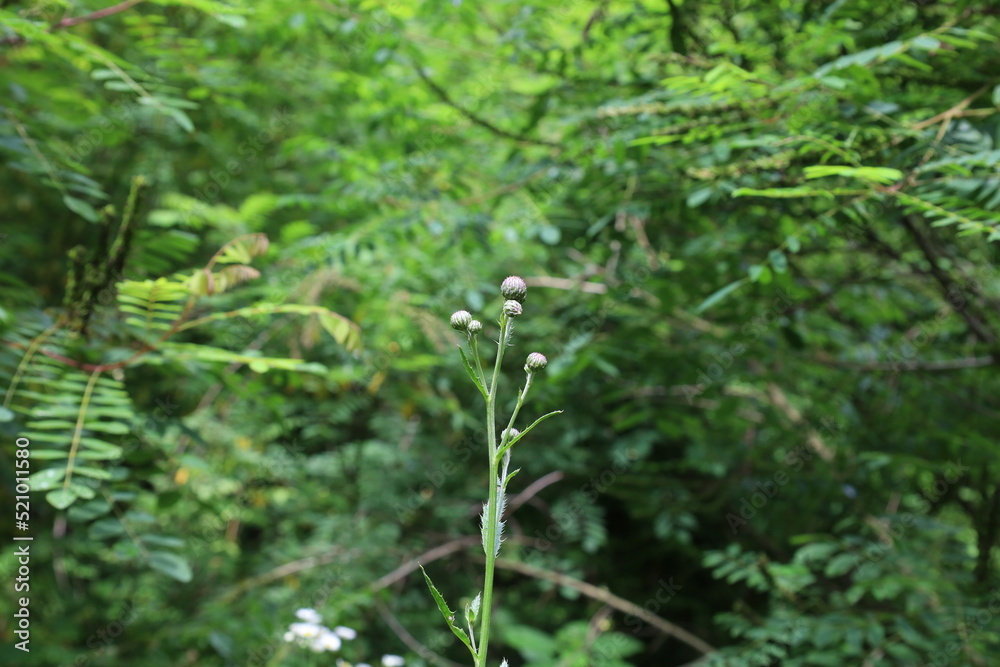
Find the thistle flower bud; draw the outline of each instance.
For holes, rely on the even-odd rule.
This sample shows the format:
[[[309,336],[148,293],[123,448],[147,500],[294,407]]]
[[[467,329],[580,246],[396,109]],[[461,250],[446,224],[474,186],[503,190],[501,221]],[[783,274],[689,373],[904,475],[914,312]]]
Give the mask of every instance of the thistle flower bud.
[[[547,364],[547,360],[545,356],[539,353],[535,352],[528,355],[524,369],[526,372],[531,373],[544,369]]]
[[[512,299],[506,301],[503,305],[503,312],[510,317],[516,317],[522,314],[523,310],[520,302]]]
[[[504,298],[508,300],[513,300],[522,303],[526,296],[527,286],[524,280],[517,276],[509,276],[502,282],[501,289],[501,293]]]
[[[468,311],[460,310],[452,314],[450,321],[452,327],[459,331],[466,331],[469,325],[472,321],[472,316]]]
[[[473,320],[467,325],[467,330],[469,334],[475,335],[481,332],[483,327],[482,323],[477,320]]]

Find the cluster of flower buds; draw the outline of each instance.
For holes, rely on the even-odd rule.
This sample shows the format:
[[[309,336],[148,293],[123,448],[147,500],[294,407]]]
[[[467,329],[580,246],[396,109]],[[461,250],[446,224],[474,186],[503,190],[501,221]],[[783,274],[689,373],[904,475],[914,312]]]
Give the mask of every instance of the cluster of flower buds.
[[[465,310],[459,310],[452,314],[450,321],[452,327],[459,331],[467,331],[469,327],[474,321],[471,314]]]
[[[517,276],[509,276],[501,284],[501,294],[505,300],[502,309],[505,316],[512,318],[520,316],[523,311],[523,303],[527,294],[527,286],[524,280]],[[465,310],[459,310],[452,314],[450,321],[451,326],[458,331],[467,333],[470,338],[480,333],[483,327],[482,323]],[[536,352],[529,355],[523,370],[530,374],[544,369],[548,363],[545,356]]]

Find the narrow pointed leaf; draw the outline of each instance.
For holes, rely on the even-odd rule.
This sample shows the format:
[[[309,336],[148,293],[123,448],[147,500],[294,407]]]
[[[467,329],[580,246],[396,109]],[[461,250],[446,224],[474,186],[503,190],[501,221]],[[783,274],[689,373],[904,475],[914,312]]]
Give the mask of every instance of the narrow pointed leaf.
[[[557,411],[554,411],[542,416],[537,419],[529,426],[504,446],[498,453],[498,455],[503,455],[515,444],[532,430],[536,426],[543,421],[551,417],[563,413],[562,409]]]
[[[488,399],[488,395],[482,380],[478,376],[468,359],[464,349],[460,345],[459,348],[464,365],[470,377],[481,393],[484,399]]]
[[[475,657],[475,654],[468,636],[465,631],[455,625],[455,614],[449,608],[443,597],[434,585],[426,571],[421,565],[420,567],[432,596],[435,602],[451,630],[469,649]]]
[[[695,315],[700,314],[722,300],[737,289],[748,282],[745,276],[721,288],[705,299],[694,311]]]

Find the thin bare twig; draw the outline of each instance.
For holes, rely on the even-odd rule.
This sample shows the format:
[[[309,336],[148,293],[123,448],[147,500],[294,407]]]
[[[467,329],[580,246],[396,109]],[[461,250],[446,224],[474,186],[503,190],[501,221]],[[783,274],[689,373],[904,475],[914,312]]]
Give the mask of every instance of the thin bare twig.
[[[338,556],[346,555],[342,548],[338,547],[331,551],[299,559],[286,563],[261,574],[249,578],[241,582],[219,599],[224,603],[232,602],[248,590],[257,586],[267,584],[293,574],[333,562]]]
[[[552,484],[562,480],[565,476],[563,472],[559,471],[553,471],[534,481],[519,494],[509,501],[506,515],[508,516],[515,510],[529,500],[544,488]]]
[[[815,357],[815,361],[828,366],[865,371],[946,371],[982,367],[993,365],[995,361],[992,355],[946,360],[930,360],[926,361],[914,360],[902,362],[854,362],[837,360],[824,355]]]
[[[480,543],[480,538],[476,536],[466,536],[433,548],[416,557],[409,560],[395,570],[375,581],[371,586],[371,590],[376,591],[386,587],[404,578],[419,568],[421,564],[431,562],[473,545]]]
[[[607,285],[601,283],[589,282],[582,282],[578,280],[546,276],[526,277],[524,282],[529,286],[543,287],[567,290],[579,290],[583,292],[595,294],[603,294],[607,293],[608,289]]]
[[[622,612],[641,619],[651,626],[662,632],[679,640],[704,654],[713,653],[716,649],[705,641],[682,628],[662,618],[627,600],[596,586],[563,574],[542,569],[517,561],[498,559],[496,563],[497,567],[514,571],[536,578],[541,579],[574,589],[587,596],[604,603]]]
[[[383,620],[405,645],[420,656],[433,664],[445,667],[463,667],[463,666],[439,655],[413,637],[385,605],[382,601],[376,600],[376,608]]]
[[[119,4],[81,16],[68,18],[62,20],[50,27],[47,32],[51,32],[75,26],[83,23],[95,21],[124,11],[142,2],[144,0],[126,0]],[[0,40],[0,44],[15,45],[28,41],[20,35]]]
[[[437,96],[447,105],[453,108],[473,123],[482,127],[499,136],[519,142],[559,148],[559,144],[512,133],[500,128],[460,105],[451,98],[448,92],[427,76],[419,65],[415,65],[414,68],[418,75]]]

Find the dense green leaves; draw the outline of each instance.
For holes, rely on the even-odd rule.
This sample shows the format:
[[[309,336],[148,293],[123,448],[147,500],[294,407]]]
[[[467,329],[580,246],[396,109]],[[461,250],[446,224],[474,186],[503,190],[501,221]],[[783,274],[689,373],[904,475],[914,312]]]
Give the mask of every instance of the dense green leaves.
[[[587,592],[513,570],[498,573],[497,649],[515,665],[795,665],[988,663],[1000,650],[995,624],[979,623],[998,584],[997,344],[1000,340],[998,30],[996,10],[988,2],[719,2],[323,3],[179,1],[120,3],[6,1],[0,11],[0,380],[0,470],[15,471],[17,437],[30,439],[33,654],[40,664],[307,664],[316,657],[280,639],[295,609],[311,606],[361,634],[339,654],[353,664],[397,652],[413,665],[467,661],[465,650],[428,612],[430,601],[410,562],[434,558],[451,591],[481,591],[478,545],[469,543],[484,479],[479,395],[467,382],[447,316],[456,308],[496,312],[496,282],[515,272],[529,281],[522,335],[550,359],[535,414],[566,408],[517,444],[520,473],[510,481],[505,553],[510,560],[593,584]],[[602,591],[632,601],[664,623],[609,607]],[[670,632],[670,623],[716,648],[705,656]],[[87,642],[116,622],[124,632],[97,650]],[[0,547],[0,579],[11,580],[10,544]]]

